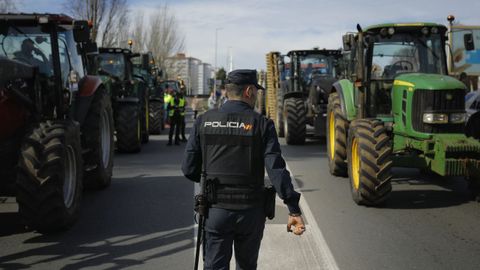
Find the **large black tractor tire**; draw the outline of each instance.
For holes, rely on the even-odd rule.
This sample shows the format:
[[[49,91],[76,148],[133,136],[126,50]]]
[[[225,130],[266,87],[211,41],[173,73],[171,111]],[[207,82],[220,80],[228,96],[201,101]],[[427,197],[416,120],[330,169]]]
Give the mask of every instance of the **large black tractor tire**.
[[[162,112],[163,110],[163,105],[161,102],[157,101],[150,101],[149,106],[149,133],[155,135],[161,134],[162,128],[163,116]]]
[[[141,149],[141,126],[140,111],[139,104],[127,103],[119,106],[116,115],[116,128],[117,148],[119,152],[130,153],[138,153]]]
[[[340,99],[337,93],[334,92],[329,95],[327,110],[326,128],[327,146],[327,150],[329,165],[329,170],[332,175],[346,177],[348,173],[346,161],[347,159],[347,133],[349,124],[341,109]]]
[[[471,116],[468,121],[465,128],[465,133],[467,137],[472,137],[478,140],[480,140],[480,112],[477,112]]]
[[[386,200],[392,189],[391,183],[392,175],[391,171],[392,163],[391,156],[392,152],[391,141],[386,129],[382,121],[371,119],[354,120],[350,126],[348,137],[348,171],[350,180],[352,197],[355,202],[360,205],[374,206],[382,204]]]
[[[284,117],[285,121],[284,126],[284,131],[285,137],[287,144],[292,145],[300,145],[305,143],[306,133],[306,111],[305,104],[303,100],[298,98],[290,98],[285,100],[284,109]]]
[[[80,128],[72,121],[47,121],[34,128],[27,136],[22,145],[19,159],[17,181],[17,201],[19,205],[19,212],[27,225],[43,233],[63,230],[73,225],[78,216],[82,194],[83,172],[81,149]]]
[[[470,193],[471,198],[473,201],[480,202],[480,171],[478,170],[477,170],[471,175],[466,177],[466,178],[468,185],[468,189]]]
[[[275,122],[275,126],[277,133],[278,137],[283,137],[285,136],[284,131],[284,127],[283,108],[284,108],[283,103],[284,102],[283,97],[283,91],[280,91],[280,89],[278,89],[277,96],[277,106]]]
[[[114,145],[114,131],[113,112],[111,104],[111,99],[104,89],[99,89],[95,94],[94,98],[90,107],[84,123],[82,127],[82,140],[83,148],[89,150],[84,157],[85,164],[84,183],[85,187],[95,189],[102,189],[108,187],[111,183],[113,165]]]
[[[144,144],[148,143],[149,141],[149,105],[150,104],[146,103],[142,105],[141,119],[141,143]]]

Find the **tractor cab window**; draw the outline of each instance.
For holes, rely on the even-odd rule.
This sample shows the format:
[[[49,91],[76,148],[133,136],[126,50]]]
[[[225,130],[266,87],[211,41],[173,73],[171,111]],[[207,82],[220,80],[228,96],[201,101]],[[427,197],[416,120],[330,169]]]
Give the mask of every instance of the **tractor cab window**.
[[[392,36],[374,36],[365,56],[370,79],[369,92],[367,99],[368,104],[367,108],[368,114],[372,116],[381,115],[391,115],[391,92],[394,80],[396,76],[407,73],[446,74],[444,49],[443,45],[442,37],[438,34],[423,35],[420,31],[416,32],[402,33],[397,33]]]
[[[280,77],[281,81],[289,80],[291,77],[291,64],[290,57],[286,56],[283,56],[283,59],[279,60],[281,61],[280,63],[282,67],[280,70]]]
[[[37,67],[39,68],[40,74],[50,78],[53,74],[52,55],[51,38],[49,33],[42,31],[41,27],[37,26],[27,27],[14,26],[12,25],[4,32],[0,33],[0,57],[4,57]]]
[[[424,73],[445,74],[444,57],[444,51],[440,34],[433,34],[426,36],[420,33],[413,33],[402,33],[396,34],[390,37],[386,37],[376,36],[373,46],[371,70],[371,80],[393,80],[398,75],[404,73],[409,73],[413,72]]]
[[[125,75],[126,65],[124,55],[119,53],[102,53],[97,57],[98,67],[108,73],[120,79],[121,80],[125,80]]]
[[[142,58],[141,56],[137,56],[132,58],[131,59],[130,57],[133,68],[133,74],[137,75],[138,76],[142,76],[142,78],[145,74],[145,72],[143,69],[142,62]]]
[[[74,74],[77,83],[85,74],[85,72],[82,60],[81,55],[78,54],[76,44],[74,40],[72,31],[63,31],[58,33],[58,41],[60,62],[62,81],[65,84],[63,85],[69,87],[69,78],[70,74]]]
[[[179,85],[178,82],[174,81],[165,81],[160,84],[160,88],[163,90],[166,90],[167,88],[177,92],[180,91]]]
[[[333,77],[335,76],[334,59],[333,57],[321,55],[309,55],[305,56],[299,56],[300,64],[299,69],[299,74],[303,85],[308,88],[312,82],[313,77],[320,76],[326,76]]]

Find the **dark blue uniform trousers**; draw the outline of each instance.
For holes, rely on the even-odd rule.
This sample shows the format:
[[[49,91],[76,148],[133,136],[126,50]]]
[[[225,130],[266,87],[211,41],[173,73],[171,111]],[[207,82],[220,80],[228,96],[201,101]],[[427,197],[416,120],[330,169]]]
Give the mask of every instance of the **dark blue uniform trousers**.
[[[205,223],[204,262],[204,270],[228,270],[232,253],[232,243],[234,246],[237,270],[253,270],[257,268],[257,260],[266,220],[265,213],[263,208],[253,208],[245,210],[229,210],[217,208],[210,208],[208,216]]]

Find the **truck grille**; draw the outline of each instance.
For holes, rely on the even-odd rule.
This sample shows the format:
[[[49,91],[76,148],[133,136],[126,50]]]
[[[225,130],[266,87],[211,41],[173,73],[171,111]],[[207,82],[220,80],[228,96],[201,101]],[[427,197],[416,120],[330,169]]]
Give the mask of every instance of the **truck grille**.
[[[454,112],[465,112],[465,92],[463,89],[445,90],[425,90],[421,89],[419,90],[415,90],[413,97],[412,108],[412,126],[415,131],[425,133],[464,133],[464,124],[427,124],[423,123],[423,114],[429,112],[445,113]]]

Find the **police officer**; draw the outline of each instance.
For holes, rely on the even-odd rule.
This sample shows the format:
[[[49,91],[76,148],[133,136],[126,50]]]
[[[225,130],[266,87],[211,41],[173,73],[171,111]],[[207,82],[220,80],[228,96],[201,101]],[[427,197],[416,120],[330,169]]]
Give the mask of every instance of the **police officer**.
[[[170,120],[169,141],[167,144],[168,146],[172,145],[172,139],[174,131],[175,133],[175,145],[179,145],[180,137],[180,131],[182,123],[181,124],[182,118],[182,113],[184,116],[185,108],[185,100],[180,92],[175,92],[175,95],[170,100],[168,107],[169,116]]]
[[[301,236],[305,229],[299,206],[300,194],[294,190],[290,176],[283,158],[273,122],[253,110],[258,90],[264,88],[257,84],[256,70],[236,70],[229,73],[226,82],[226,88],[229,99],[221,108],[210,110],[197,118],[186,146],[182,167],[183,174],[192,181],[199,182],[202,170],[206,171],[207,177],[213,185],[214,192],[209,192],[210,207],[205,223],[204,256],[204,269],[228,269],[232,253],[232,244],[234,244],[237,269],[256,269],[260,245],[266,221],[264,175],[265,167],[269,177],[279,196],[287,206],[290,213],[288,219],[287,230]]]

